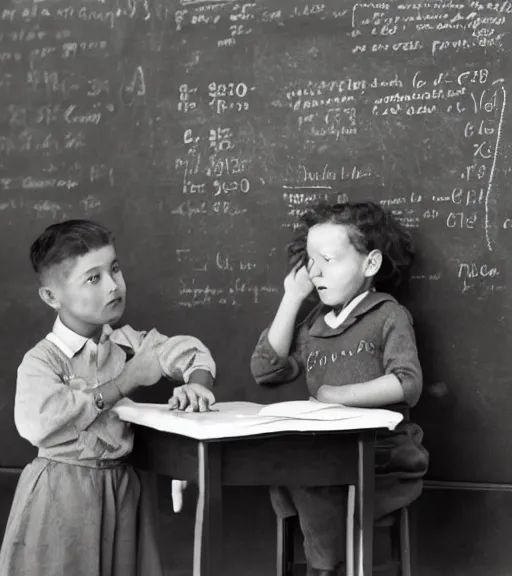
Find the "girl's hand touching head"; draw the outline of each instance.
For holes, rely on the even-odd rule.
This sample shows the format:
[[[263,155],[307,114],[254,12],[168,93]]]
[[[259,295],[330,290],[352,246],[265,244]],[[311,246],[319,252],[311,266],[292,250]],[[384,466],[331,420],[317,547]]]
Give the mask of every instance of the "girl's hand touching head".
[[[308,297],[314,289],[314,286],[310,279],[308,271],[305,265],[297,264],[286,277],[284,281],[284,288],[287,295],[294,297],[298,300],[301,301]]]

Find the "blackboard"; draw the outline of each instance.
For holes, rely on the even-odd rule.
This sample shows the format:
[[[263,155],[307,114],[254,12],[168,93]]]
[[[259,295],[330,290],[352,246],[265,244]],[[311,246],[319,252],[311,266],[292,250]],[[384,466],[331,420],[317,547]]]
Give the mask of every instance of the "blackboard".
[[[270,322],[280,299],[286,264],[285,250],[298,215],[316,200],[373,199],[390,208],[413,233],[419,250],[407,303],[415,318],[425,378],[425,395],[416,412],[432,454],[431,479],[512,482],[512,393],[512,289],[512,199],[509,188],[512,112],[509,104],[512,43],[512,5],[509,1],[475,2],[470,0],[359,2],[340,0],[242,3],[230,0],[6,0],[0,9],[0,230],[2,275],[0,371],[0,465],[13,466],[25,464],[34,453],[14,432],[13,409],[16,369],[24,353],[51,328],[51,314],[38,299],[27,250],[35,235],[51,222],[72,217],[91,217],[113,228],[129,289],[126,321],[139,328],[157,326],[164,334],[190,333],[202,338],[215,354],[219,369],[218,398],[266,401],[304,397],[306,388],[297,383],[270,392],[255,387],[247,364],[260,331]]]

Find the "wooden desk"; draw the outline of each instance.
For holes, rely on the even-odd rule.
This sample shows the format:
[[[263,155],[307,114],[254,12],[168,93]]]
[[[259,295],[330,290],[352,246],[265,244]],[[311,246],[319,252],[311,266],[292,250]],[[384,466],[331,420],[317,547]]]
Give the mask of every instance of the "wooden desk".
[[[196,515],[193,576],[222,576],[222,486],[255,486],[290,485],[304,486],[349,485],[349,513],[350,520],[347,532],[347,576],[372,576],[374,470],[374,448],[375,430],[331,432],[282,433],[217,440],[202,441],[141,426],[135,426],[135,441],[133,460],[135,466],[168,476],[197,483],[200,490]]]

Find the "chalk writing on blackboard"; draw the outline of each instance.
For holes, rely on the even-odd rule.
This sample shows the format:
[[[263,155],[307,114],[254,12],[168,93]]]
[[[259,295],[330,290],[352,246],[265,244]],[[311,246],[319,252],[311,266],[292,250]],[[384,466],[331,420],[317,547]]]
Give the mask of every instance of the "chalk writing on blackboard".
[[[0,10],[0,44],[2,116],[9,129],[0,133],[0,184],[2,212],[31,208],[39,217],[67,215],[78,204],[87,215],[98,213],[104,203],[91,185],[107,193],[141,178],[157,166],[155,180],[170,191],[159,203],[181,227],[195,226],[194,222],[242,229],[271,186],[272,209],[283,210],[278,228],[294,228],[298,217],[317,200],[340,201],[354,198],[351,186],[380,185],[384,193],[376,198],[409,229],[438,229],[449,238],[470,238],[489,253],[495,251],[498,232],[511,230],[510,215],[498,215],[495,208],[500,199],[495,177],[503,167],[501,142],[507,114],[506,79],[484,60],[473,61],[473,51],[485,49],[500,55],[512,8],[510,2],[358,2],[342,10],[327,3],[304,3],[271,9],[252,2],[184,0],[174,6],[139,0],[127,0],[113,5],[108,2],[81,2],[65,7],[44,1]],[[232,58],[235,45],[244,49],[254,41],[256,31],[268,30],[278,38],[282,28],[325,22],[338,22],[355,64],[332,71],[323,64],[322,53],[315,43],[300,57],[307,67],[297,66],[292,52],[284,54],[282,66],[269,82],[245,65],[224,73],[214,66],[204,67],[205,58]],[[453,163],[439,185],[389,190],[395,159],[384,150],[357,158],[349,152],[364,143],[414,132],[418,145],[411,158],[438,153],[453,155]],[[275,286],[260,281],[261,265],[247,253],[243,239],[234,255],[217,249],[206,259],[192,255],[201,251],[191,247],[193,276],[212,269],[221,274],[243,273],[238,284],[230,286],[237,298],[271,293]],[[121,34],[150,22],[143,33],[156,62],[169,39],[162,30],[171,22],[175,25],[180,54],[170,93],[165,72],[152,68],[152,58],[134,56],[117,65]],[[474,257],[451,262],[450,273],[470,293],[475,280],[499,283],[504,275],[473,274],[489,264]],[[197,278],[186,278],[181,302],[205,289],[205,303],[215,305],[215,298]],[[145,140],[116,138],[125,127],[148,134]],[[434,126],[447,126],[451,145],[436,139]],[[414,276],[420,282],[440,278],[438,269]],[[274,61],[263,47],[258,55],[263,70]],[[380,55],[389,58],[381,69],[364,65]],[[254,119],[269,116],[277,122],[254,128]],[[101,156],[102,141],[112,142],[112,155]],[[221,278],[209,288],[231,294]],[[149,169],[137,170],[137,160],[147,156]],[[401,54],[412,60],[405,66],[392,64]],[[28,88],[29,101],[19,98],[20,86]],[[411,182],[418,167],[410,165]],[[272,154],[286,160],[279,166]],[[442,60],[446,54],[457,55],[455,59]],[[191,289],[191,279],[201,284]]]

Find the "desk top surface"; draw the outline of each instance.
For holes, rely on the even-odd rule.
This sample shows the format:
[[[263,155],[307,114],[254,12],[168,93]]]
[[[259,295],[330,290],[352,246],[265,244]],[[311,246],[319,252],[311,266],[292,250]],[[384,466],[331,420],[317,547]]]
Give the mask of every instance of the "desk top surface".
[[[325,432],[348,431],[383,428],[394,429],[403,418],[401,414],[388,410],[351,408],[335,405],[325,405],[315,401],[287,402],[265,406],[249,402],[228,402],[215,404],[215,411],[200,413],[175,411],[162,404],[141,404],[125,400],[113,408],[122,420],[162,431],[189,437],[198,440],[208,440],[265,435],[278,433]]]

